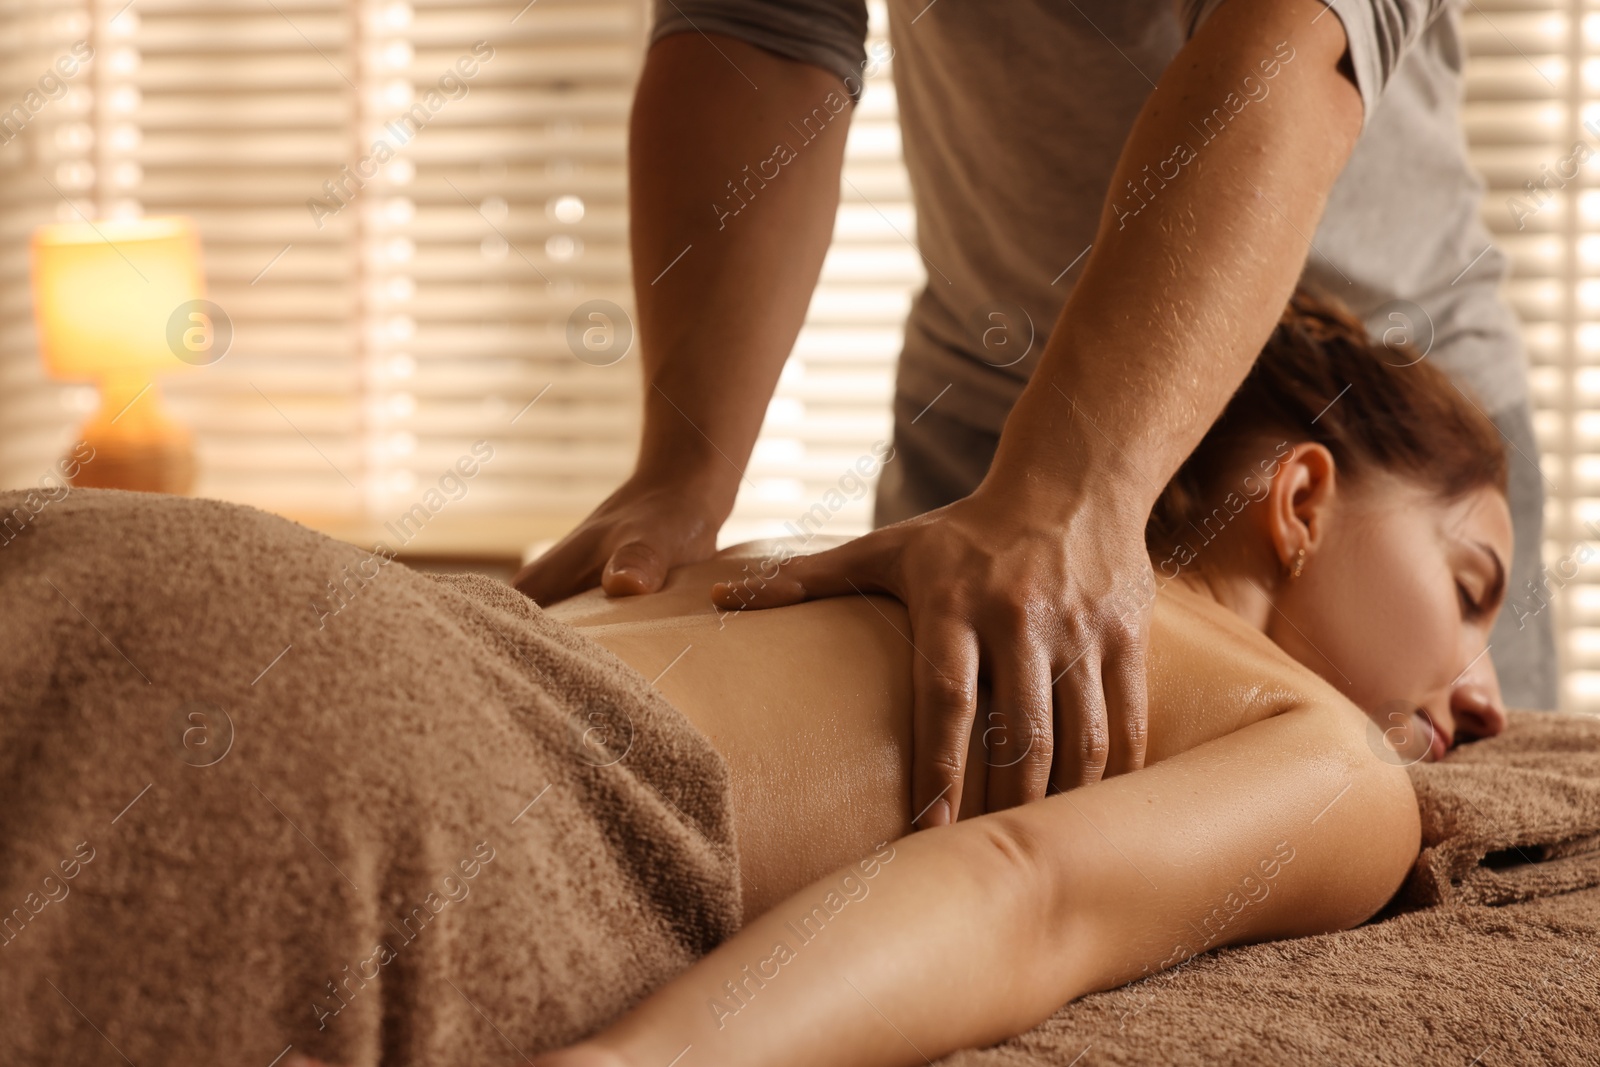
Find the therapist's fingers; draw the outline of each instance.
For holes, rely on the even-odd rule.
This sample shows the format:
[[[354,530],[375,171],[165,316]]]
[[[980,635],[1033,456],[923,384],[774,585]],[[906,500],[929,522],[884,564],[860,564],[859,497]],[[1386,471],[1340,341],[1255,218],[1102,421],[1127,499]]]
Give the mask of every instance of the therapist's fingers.
[[[1103,664],[1101,672],[1106,708],[1110,749],[1105,774],[1116,775],[1142,768],[1145,764],[1148,736],[1148,719],[1145,627],[1141,625],[1138,633],[1123,638],[1115,644]]]
[[[582,531],[564,539],[542,555],[524,566],[513,579],[513,586],[542,606],[547,606],[595,586],[600,565],[596,557],[598,536]]]
[[[610,596],[636,595],[660,590],[671,568],[709,558],[715,551],[715,539],[725,513],[707,503],[688,481],[682,484],[635,476],[626,481],[548,551],[522,568],[512,580],[512,585],[544,607],[599,585]]]
[[[627,542],[612,553],[602,572],[600,585],[609,596],[639,595],[658,591],[664,583],[670,564],[661,551],[647,540],[640,539]]]
[[[1100,660],[1093,650],[1085,650],[1061,669],[1055,682],[1055,733],[1056,751],[1052,781],[1057,790],[1063,791],[1102,780],[1109,755],[1109,741]]]
[[[994,812],[1042,798],[1049,784],[1054,746],[1052,716],[1053,696],[1049,660],[1021,634],[1016,639],[1006,642],[989,655],[990,689],[991,698],[984,725],[988,771],[985,811]]]
[[[903,598],[889,567],[899,539],[885,527],[819,553],[797,556],[780,565],[776,575],[770,579],[759,577],[714,584],[712,591],[712,600],[718,607],[731,610],[785,606],[816,598],[871,592],[883,592]]]
[[[978,636],[964,620],[949,616],[931,616],[914,626],[915,653],[912,658],[913,702],[912,814],[916,827],[923,829],[953,823],[960,809],[965,761],[976,713],[979,661]]]

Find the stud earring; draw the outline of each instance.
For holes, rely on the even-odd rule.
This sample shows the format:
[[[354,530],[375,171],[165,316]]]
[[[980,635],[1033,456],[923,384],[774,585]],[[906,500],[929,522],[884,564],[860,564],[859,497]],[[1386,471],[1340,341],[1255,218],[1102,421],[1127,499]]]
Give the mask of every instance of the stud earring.
[[[1297,553],[1291,574],[1291,578],[1297,578],[1301,576],[1306,556],[1305,548],[1300,548]]]

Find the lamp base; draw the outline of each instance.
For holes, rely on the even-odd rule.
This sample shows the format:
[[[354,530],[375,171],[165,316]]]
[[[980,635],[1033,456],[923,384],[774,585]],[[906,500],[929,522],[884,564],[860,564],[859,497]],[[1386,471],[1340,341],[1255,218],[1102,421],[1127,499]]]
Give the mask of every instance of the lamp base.
[[[192,491],[196,479],[197,465],[191,436],[181,426],[169,423],[156,435],[131,436],[107,431],[107,427],[90,425],[83,428],[82,441],[94,450],[89,461],[78,460],[76,473],[69,479],[73,486],[83,488],[104,488],[183,495]]]

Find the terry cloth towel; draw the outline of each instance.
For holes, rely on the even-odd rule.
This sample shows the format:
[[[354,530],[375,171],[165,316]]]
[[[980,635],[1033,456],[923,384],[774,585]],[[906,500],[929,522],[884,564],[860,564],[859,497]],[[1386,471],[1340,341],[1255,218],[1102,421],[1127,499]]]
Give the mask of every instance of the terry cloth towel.
[[[1163,973],[1068,1004],[1039,1027],[990,1049],[961,1052],[940,1061],[940,1067],[1090,1067],[1101,1065],[1329,1064],[1592,1065],[1600,1061],[1600,838],[1600,717],[1513,709],[1502,736],[1462,746],[1443,761],[1410,767],[1422,818],[1423,852],[1395,901],[1373,920],[1351,931],[1205,952]]]
[[[1506,732],[1491,741],[1462,745],[1439,763],[1414,765],[1411,770],[1423,818],[1423,850],[1396,904],[1401,908],[1448,903],[1502,904],[1600,885],[1600,716],[1512,710]]]
[[[479,577],[431,578],[273,515],[219,502],[81,489],[42,505],[0,493],[0,628],[0,1064],[270,1064],[288,1047],[331,1063],[512,1064],[595,1031],[738,928],[742,906],[726,764],[700,733],[627,665],[503,584]]]

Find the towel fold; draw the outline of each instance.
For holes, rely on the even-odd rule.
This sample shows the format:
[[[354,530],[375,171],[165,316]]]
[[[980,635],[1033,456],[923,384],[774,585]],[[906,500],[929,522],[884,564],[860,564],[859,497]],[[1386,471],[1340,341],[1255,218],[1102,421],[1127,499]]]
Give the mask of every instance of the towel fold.
[[[1600,885],[1600,716],[1514,709],[1508,713],[1508,729],[1499,737],[1458,747],[1440,763],[1420,763],[1409,767],[1422,815],[1423,848],[1393,908],[1397,910],[1455,903],[1498,905]]]
[[[44,507],[0,552],[0,1006],[0,1064],[270,1064],[288,1047],[338,1065],[511,1063],[594,1032],[738,928],[741,900],[726,765],[710,743],[635,671],[504,584],[474,576],[430,578],[272,515],[218,502],[77,489]],[[21,494],[0,494],[2,516]]]

